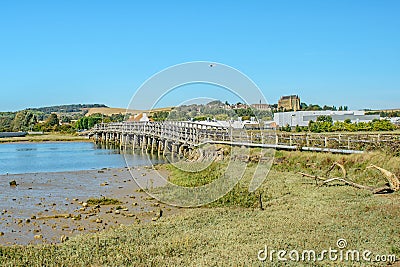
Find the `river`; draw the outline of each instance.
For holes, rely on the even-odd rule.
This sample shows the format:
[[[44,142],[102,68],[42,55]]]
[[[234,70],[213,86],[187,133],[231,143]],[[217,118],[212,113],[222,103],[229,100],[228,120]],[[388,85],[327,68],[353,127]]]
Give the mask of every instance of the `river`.
[[[95,144],[90,142],[45,142],[41,143],[14,143],[0,144],[0,175],[5,174],[56,172],[88,170],[107,168],[118,168],[127,166],[127,162],[132,166],[148,165],[149,162],[156,163],[160,163],[164,161],[155,155],[151,155],[140,153],[133,154],[132,152],[123,154],[117,149],[109,149],[101,148]]]

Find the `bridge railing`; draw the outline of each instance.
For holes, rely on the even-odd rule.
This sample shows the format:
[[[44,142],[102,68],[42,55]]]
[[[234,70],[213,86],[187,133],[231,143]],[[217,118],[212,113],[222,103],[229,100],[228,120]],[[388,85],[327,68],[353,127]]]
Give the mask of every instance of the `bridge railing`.
[[[109,133],[132,134],[152,136],[173,141],[185,143],[198,144],[208,139],[215,141],[228,141],[236,143],[269,144],[285,146],[295,146],[299,148],[309,147],[314,148],[324,148],[354,150],[388,150],[400,154],[400,133],[381,134],[375,133],[287,133],[272,131],[251,131],[237,130],[222,126],[206,125],[196,122],[178,122],[168,121],[166,122],[124,122],[118,123],[98,124],[92,128],[91,133]]]
[[[194,122],[179,122],[170,121],[166,122],[132,122],[110,123],[101,123],[94,126],[91,130],[91,134],[102,133],[136,134],[141,135],[154,136],[159,138],[183,142],[190,143],[198,143],[202,140],[209,138],[215,140],[224,140],[228,139],[230,135],[227,127],[210,125],[205,125]]]

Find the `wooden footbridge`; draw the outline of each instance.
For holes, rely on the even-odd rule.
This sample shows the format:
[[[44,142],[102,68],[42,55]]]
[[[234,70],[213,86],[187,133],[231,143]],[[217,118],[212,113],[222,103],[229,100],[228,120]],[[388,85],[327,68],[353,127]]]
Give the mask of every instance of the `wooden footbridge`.
[[[96,142],[107,143],[117,145],[122,149],[140,149],[150,151],[156,151],[164,154],[168,153],[181,154],[186,151],[205,144],[222,144],[234,146],[241,146],[291,150],[312,151],[351,154],[354,153],[362,153],[367,150],[373,150],[385,148],[389,148],[398,152],[400,149],[400,134],[368,134],[352,133],[348,134],[332,133],[324,134],[302,133],[285,133],[273,131],[255,131],[239,129],[235,129],[228,127],[203,124],[199,122],[181,122],[168,121],[164,122],[126,122],[118,123],[98,124],[90,130],[89,135]]]

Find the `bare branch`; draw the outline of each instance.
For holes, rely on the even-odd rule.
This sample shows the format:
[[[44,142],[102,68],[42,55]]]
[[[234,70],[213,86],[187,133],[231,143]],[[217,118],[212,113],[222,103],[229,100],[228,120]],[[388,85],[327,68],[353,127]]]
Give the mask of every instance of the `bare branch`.
[[[353,187],[361,189],[370,190],[368,191],[372,191],[375,189],[372,187],[366,186],[359,184],[353,182],[342,178],[331,178],[326,180],[319,186],[321,186],[334,181],[339,181],[345,183],[347,185],[353,186]]]
[[[379,188],[359,184],[346,179],[347,173],[343,165],[336,162],[327,170],[326,175],[328,177],[323,177],[315,175],[307,174],[308,173],[297,172],[304,177],[308,177],[317,180],[323,181],[319,187],[335,181],[341,182],[345,184],[356,188],[370,191],[374,194],[378,194],[391,193],[400,190],[400,184],[399,180],[396,175],[391,172],[379,167],[374,165],[370,165],[367,169],[374,168],[378,170],[385,176],[388,181],[390,186],[378,187]],[[329,173],[333,170],[335,166],[339,167],[342,171],[343,174],[343,178],[337,178],[339,177],[332,178],[328,178]]]
[[[371,165],[367,167],[367,169],[374,168],[380,171],[386,178],[389,183],[391,189],[396,192],[397,191],[399,191],[400,187],[400,182],[396,175],[391,172],[387,170],[382,168],[375,165]]]
[[[336,162],[328,169],[327,173],[326,171],[326,176],[329,177],[329,174],[334,168],[335,167],[337,166],[338,167],[342,170],[343,175],[343,179],[345,179],[347,177],[347,173],[345,167],[343,165]]]
[[[317,179],[323,181],[327,180],[326,179],[326,178],[314,175],[306,174],[308,173],[299,172],[297,173],[303,176],[303,177],[307,177]]]

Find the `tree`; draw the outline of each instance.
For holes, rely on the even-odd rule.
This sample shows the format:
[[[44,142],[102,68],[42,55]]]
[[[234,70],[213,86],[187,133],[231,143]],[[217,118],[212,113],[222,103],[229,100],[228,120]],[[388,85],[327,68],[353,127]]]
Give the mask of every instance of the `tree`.
[[[285,125],[287,126],[281,127],[281,131],[290,132],[292,131],[290,130],[292,130],[290,125],[289,124]]]
[[[24,110],[17,113],[11,124],[11,130],[14,131],[27,131],[31,129],[37,122],[36,116],[30,111],[26,110]]]
[[[317,122],[326,122],[333,123],[333,120],[331,116],[326,115],[322,115],[317,117]]]
[[[309,131],[318,133],[323,132],[329,132],[333,131],[333,121],[332,117],[326,115],[322,115],[317,117],[317,121],[316,122],[310,121],[309,124]]]
[[[153,120],[156,121],[165,121],[168,117],[169,116],[169,112],[167,111],[158,111],[160,112],[155,112],[152,117]]]
[[[59,125],[59,120],[57,114],[54,113],[50,114],[50,115],[45,122],[45,125],[48,126],[53,127],[51,126]]]

